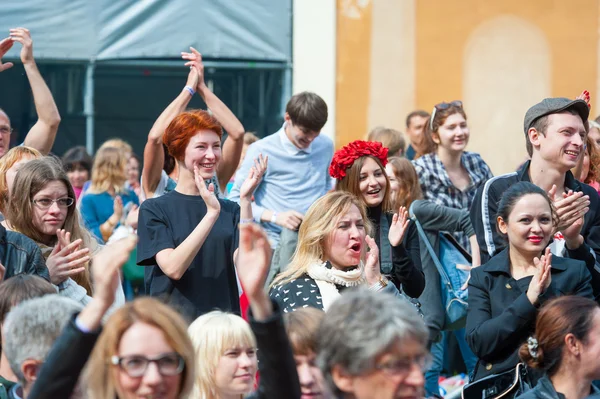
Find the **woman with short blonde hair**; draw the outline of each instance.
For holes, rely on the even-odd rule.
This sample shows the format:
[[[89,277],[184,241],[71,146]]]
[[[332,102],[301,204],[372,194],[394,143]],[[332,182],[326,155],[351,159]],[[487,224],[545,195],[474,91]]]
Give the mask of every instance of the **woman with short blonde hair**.
[[[233,314],[217,311],[213,311],[197,318],[189,327],[188,331],[195,349],[195,354],[198,367],[196,374],[192,397],[204,399],[221,399],[219,387],[225,385],[227,377],[223,372],[219,373],[219,367],[222,357],[231,358],[235,355],[245,356],[248,363],[248,371],[252,376],[245,384],[241,382],[240,396],[252,390],[254,383],[254,375],[257,370],[257,361],[256,357],[257,345],[256,340],[247,322],[240,317]],[[243,355],[239,352],[246,352]]]
[[[212,311],[197,318],[188,329],[194,347],[198,368],[191,397],[195,399],[239,399],[243,398],[264,399],[300,399],[300,389],[293,354],[283,323],[281,310],[269,299],[264,290],[264,281],[270,265],[271,249],[266,234],[257,224],[241,224],[240,229],[239,264],[237,270],[240,282],[248,297],[250,308],[248,315],[249,323],[236,315],[219,311]],[[255,390],[257,368],[258,370],[257,349],[261,352],[260,382]]]

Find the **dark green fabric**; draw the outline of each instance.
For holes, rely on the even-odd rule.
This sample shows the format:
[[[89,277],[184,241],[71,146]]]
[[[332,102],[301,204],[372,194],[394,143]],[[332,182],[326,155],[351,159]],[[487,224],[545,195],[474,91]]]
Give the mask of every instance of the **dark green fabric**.
[[[143,283],[144,279],[144,268],[137,265],[136,261],[137,253],[137,249],[134,249],[131,254],[129,259],[123,267],[123,275],[125,279],[133,283]]]
[[[2,376],[0,376],[0,399],[6,399],[9,397],[8,393],[13,386],[16,385],[16,382],[10,381],[6,379]]]

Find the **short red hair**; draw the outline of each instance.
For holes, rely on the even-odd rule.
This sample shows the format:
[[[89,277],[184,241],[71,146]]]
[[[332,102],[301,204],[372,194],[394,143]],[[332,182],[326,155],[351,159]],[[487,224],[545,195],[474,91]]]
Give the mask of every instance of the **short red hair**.
[[[191,110],[180,114],[174,118],[166,129],[163,138],[163,142],[167,148],[170,155],[179,161],[183,161],[186,147],[188,146],[190,139],[200,131],[207,130],[215,132],[221,139],[223,132],[222,127],[215,117],[206,111],[202,110]]]

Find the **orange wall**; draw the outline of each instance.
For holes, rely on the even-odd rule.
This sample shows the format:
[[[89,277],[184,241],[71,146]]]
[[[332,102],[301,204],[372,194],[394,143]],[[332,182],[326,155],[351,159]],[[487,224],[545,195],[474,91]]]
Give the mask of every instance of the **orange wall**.
[[[363,138],[367,128],[367,119],[369,103],[369,92],[371,71],[370,66],[371,35],[372,25],[372,3],[370,2],[364,7],[359,6],[356,1],[350,1],[338,0],[337,21],[337,76],[336,97],[336,147],[340,147],[353,140]],[[341,115],[337,110],[342,110]]]
[[[416,107],[430,109],[436,103],[462,98],[462,66],[464,48],[471,32],[480,24],[486,20],[504,14],[509,14],[525,19],[538,26],[544,32],[551,47],[552,57],[552,95],[574,97],[586,88],[596,98],[598,23],[598,0],[572,0],[568,1],[554,0],[509,0],[495,1],[473,0],[445,0],[441,1],[417,1],[416,16]]]
[[[592,93],[592,107],[600,112],[598,94],[599,16],[600,0],[505,0],[497,1],[473,0],[337,0],[337,19],[336,146],[339,147],[354,139],[364,138],[368,129],[380,124],[396,124],[395,128],[404,131],[402,119],[412,109],[422,108],[429,111],[436,103],[464,98],[463,65],[465,48],[472,33],[483,23],[499,16],[510,15],[524,20],[538,27],[548,42],[551,62],[548,93],[554,96],[576,97],[584,88]],[[403,88],[404,103],[395,95],[384,92],[389,85],[396,94],[399,88],[390,84],[390,74],[375,73],[372,66],[390,61],[381,51],[376,51],[372,60],[373,38],[391,35],[399,43],[403,40],[414,41],[414,52],[405,57],[403,64],[410,65],[407,76],[415,82]],[[393,13],[399,1],[410,2],[411,15],[401,17],[414,19],[414,32],[398,38],[398,29],[388,22],[394,19],[388,15],[384,22],[373,13],[373,7],[385,7]],[[515,98],[537,96],[527,92],[528,88],[524,83],[522,91],[514,93]],[[396,115],[385,118],[393,109],[398,110]],[[480,145],[475,144],[472,150],[481,151]],[[524,115],[514,115],[521,123]],[[495,79],[493,75],[482,79]],[[395,51],[395,46],[391,46],[389,51]],[[403,73],[400,65],[397,73]],[[368,113],[374,109],[383,111]],[[522,68],[529,68],[526,62]]]

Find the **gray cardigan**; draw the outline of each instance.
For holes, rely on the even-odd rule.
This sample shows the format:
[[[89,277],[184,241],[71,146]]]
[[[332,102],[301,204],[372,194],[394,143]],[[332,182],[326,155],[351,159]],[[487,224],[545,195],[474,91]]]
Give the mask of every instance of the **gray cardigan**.
[[[418,200],[413,202],[410,208],[410,216],[418,220],[429,239],[430,243],[437,254],[439,250],[439,232],[443,231],[450,232],[464,232],[468,238],[476,233],[471,223],[468,210],[457,209],[443,206],[427,200]],[[423,292],[419,298],[425,318],[426,323],[430,331],[430,341],[438,341],[439,333],[443,330],[446,323],[445,316],[445,310],[442,303],[439,273],[424,243],[420,243],[421,262],[426,284]]]

